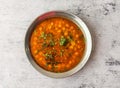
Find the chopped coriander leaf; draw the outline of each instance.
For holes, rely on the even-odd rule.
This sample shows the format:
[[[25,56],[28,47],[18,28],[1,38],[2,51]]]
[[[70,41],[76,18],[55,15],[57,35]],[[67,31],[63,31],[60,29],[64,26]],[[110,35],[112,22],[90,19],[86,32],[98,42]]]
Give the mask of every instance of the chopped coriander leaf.
[[[54,71],[55,67],[53,64],[51,70]]]
[[[51,64],[51,62],[47,62],[46,65],[47,66]]]
[[[73,39],[71,35],[69,36],[68,37],[69,42],[70,41],[74,40]]]
[[[80,39],[85,37],[82,35],[84,34],[80,35]]]
[[[57,51],[54,49],[50,51],[55,55],[56,55]]]
[[[61,62],[54,62],[55,65],[59,64]]]
[[[44,48],[48,46],[49,45],[45,42],[43,42],[42,47]]]
[[[50,33],[46,35],[48,35],[48,36],[52,38],[54,36]]]
[[[42,32],[40,37],[44,39],[46,39],[47,35],[47,34],[44,33],[46,32]]]
[[[50,54],[46,53],[45,55],[46,59],[45,57],[46,60],[51,59],[49,60],[54,60],[54,58],[52,54]]]
[[[56,43],[52,40],[51,39],[49,45],[52,46],[56,45],[54,44]]]
[[[41,34],[42,39],[45,35],[45,33],[43,31]]]
[[[37,32],[35,29],[34,31],[35,35]]]
[[[63,56],[63,52],[60,52],[60,56]]]
[[[36,50],[35,54],[37,55],[40,51],[41,50]]]
[[[64,56],[63,55],[64,50],[61,50],[60,52],[60,56]]]
[[[61,46],[63,46],[67,44],[67,39],[63,36],[61,36],[60,41],[61,42],[59,42]]]

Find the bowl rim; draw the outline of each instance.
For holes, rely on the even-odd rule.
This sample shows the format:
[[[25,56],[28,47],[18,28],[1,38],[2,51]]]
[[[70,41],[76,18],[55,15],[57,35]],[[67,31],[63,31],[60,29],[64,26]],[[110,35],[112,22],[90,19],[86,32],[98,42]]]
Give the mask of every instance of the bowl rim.
[[[69,13],[65,11],[51,11],[47,12],[37,17],[32,23],[29,27],[26,33],[25,38],[25,51],[29,61],[35,69],[44,75],[49,76],[47,77],[58,78],[62,78],[67,77],[74,74],[75,73],[82,69],[87,62],[90,56],[92,49],[92,39],[91,34],[88,28],[84,22],[77,16],[71,13]],[[53,17],[61,17],[66,18],[70,20],[76,24],[80,29],[83,33],[85,38],[86,48],[84,54],[84,56],[83,56],[81,61],[79,62],[77,66],[76,66],[70,70],[65,72],[60,73],[56,73],[48,71],[42,68],[36,63],[32,57],[29,46],[29,40],[31,36],[32,31],[33,33],[34,28],[38,23],[39,22],[40,22],[48,18],[52,18]]]

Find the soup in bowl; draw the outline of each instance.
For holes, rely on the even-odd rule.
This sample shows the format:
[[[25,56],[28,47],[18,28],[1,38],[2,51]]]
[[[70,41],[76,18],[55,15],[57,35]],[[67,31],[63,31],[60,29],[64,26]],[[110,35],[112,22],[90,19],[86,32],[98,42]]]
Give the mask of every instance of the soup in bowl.
[[[60,11],[53,11],[44,14],[40,16],[32,23],[27,32],[25,42],[25,49],[28,57],[33,66],[39,71],[44,74],[51,77],[57,77],[55,78],[64,77],[71,75],[81,69],[87,61],[90,55],[92,47],[92,42],[90,33],[87,27],[83,22],[82,20],[75,16],[75,15]]]

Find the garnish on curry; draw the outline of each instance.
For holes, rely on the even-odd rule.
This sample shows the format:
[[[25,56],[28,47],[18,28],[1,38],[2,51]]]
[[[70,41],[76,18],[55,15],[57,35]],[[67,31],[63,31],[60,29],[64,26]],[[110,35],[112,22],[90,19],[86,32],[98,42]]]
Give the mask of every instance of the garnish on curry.
[[[54,17],[45,20],[41,22],[35,27],[34,31],[31,36],[30,41],[30,49],[33,57],[37,64],[44,69],[48,71],[55,72],[64,72],[70,70],[76,66],[81,60],[85,50],[85,39],[83,34],[80,29],[76,24],[69,20],[64,18],[58,17]]]

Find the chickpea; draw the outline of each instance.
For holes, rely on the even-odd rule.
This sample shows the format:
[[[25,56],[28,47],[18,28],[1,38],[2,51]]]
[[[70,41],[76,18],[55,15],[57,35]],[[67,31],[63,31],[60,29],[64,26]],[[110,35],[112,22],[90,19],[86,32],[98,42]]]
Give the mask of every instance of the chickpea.
[[[80,41],[77,41],[77,43],[80,43]]]
[[[53,22],[51,22],[51,26],[53,26]]]
[[[77,33],[75,37],[78,38],[79,36]]]
[[[71,42],[72,46],[75,46],[75,42],[73,41]]]
[[[61,33],[61,30],[60,29],[56,32]]]
[[[73,49],[73,46],[72,45],[68,48]]]
[[[38,51],[39,50],[34,50],[35,55]]]
[[[45,65],[46,65],[46,63],[43,59],[42,61],[42,64]]]
[[[48,65],[48,68],[51,69],[53,67],[50,65]]]
[[[65,23],[62,19],[61,23],[64,24]]]
[[[71,66],[68,64],[65,66],[68,68]]]
[[[74,50],[75,51],[78,49],[75,47]]]
[[[78,49],[82,48],[80,47],[82,46],[78,46]]]
[[[42,27],[39,27],[39,31],[43,30],[42,29]]]
[[[37,39],[37,37],[34,37],[34,41],[38,40]]]
[[[73,65],[75,62],[73,59],[72,61]]]
[[[72,61],[69,61],[69,64],[72,64]]]
[[[39,55],[35,55],[35,58],[39,58]]]
[[[64,34],[66,37],[68,34],[67,30]]]
[[[64,25],[67,27],[69,27],[69,24]]]
[[[59,29],[62,25],[60,24],[58,25]]]
[[[63,27],[62,29],[64,32],[65,28],[65,27]]]
[[[75,55],[72,56],[74,60],[76,57]]]
[[[39,61],[42,61],[42,58],[39,58]]]
[[[61,67],[64,68],[65,66],[65,64],[62,64]]]
[[[62,69],[61,68],[61,65],[59,64],[57,65],[56,65],[58,70]]]
[[[70,29],[74,29],[73,25],[72,27],[71,25]]]
[[[34,40],[33,45],[37,45],[37,44]]]
[[[75,33],[75,30],[71,31],[74,33]]]
[[[42,55],[42,52],[39,52],[39,55]]]
[[[56,28],[55,26],[55,30],[58,30],[57,26]]]
[[[51,24],[49,27],[48,25],[48,29],[51,29],[52,28]]]
[[[67,60],[67,57],[63,58],[66,60]]]
[[[77,56],[79,54],[76,50],[75,55]]]
[[[33,46],[32,49],[36,49],[36,46]]]
[[[61,58],[60,62],[64,61],[62,60]],[[65,57],[65,59],[66,59],[66,58]]]

